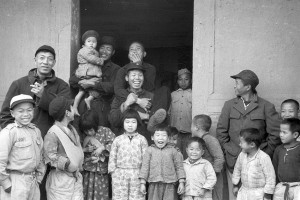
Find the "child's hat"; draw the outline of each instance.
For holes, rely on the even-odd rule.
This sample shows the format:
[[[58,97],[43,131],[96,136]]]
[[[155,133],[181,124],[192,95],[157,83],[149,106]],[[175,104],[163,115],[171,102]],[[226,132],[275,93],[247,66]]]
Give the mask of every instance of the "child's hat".
[[[83,44],[87,38],[91,37],[95,37],[98,42],[99,38],[99,35],[96,31],[92,30],[90,30],[86,31],[82,36],[82,38]]]
[[[135,63],[130,62],[127,66],[127,68],[126,73],[127,73],[132,70],[139,70],[143,72],[144,74],[145,70],[142,65],[139,65]]]
[[[52,47],[47,45],[44,45],[40,47],[36,50],[35,55],[36,56],[39,52],[43,51],[50,52],[52,55],[53,53],[54,58],[54,60],[56,56],[55,51]]]
[[[100,45],[99,43],[100,47],[102,45],[108,44],[106,45],[112,45],[112,46],[115,50],[116,46],[116,41],[114,37],[110,36],[103,36],[100,41]]]
[[[179,76],[186,73],[191,74],[191,72],[186,68],[182,69],[181,68],[178,72],[178,76]]]
[[[242,71],[236,75],[230,76],[231,78],[236,79],[238,78],[239,79],[243,80],[244,84],[246,85],[250,84],[253,89],[255,89],[258,84],[259,84],[259,80],[257,76],[253,71],[249,70],[244,70]]]
[[[73,105],[73,100],[67,98],[63,96],[58,96],[50,102],[49,107],[49,115],[53,117],[55,120],[59,120],[63,118],[65,114],[66,110],[69,110],[71,105]]]
[[[11,110],[17,105],[21,103],[33,103],[31,104],[35,105],[35,101],[33,99],[30,95],[21,94],[16,96],[15,96],[11,99],[10,104],[10,108]]]

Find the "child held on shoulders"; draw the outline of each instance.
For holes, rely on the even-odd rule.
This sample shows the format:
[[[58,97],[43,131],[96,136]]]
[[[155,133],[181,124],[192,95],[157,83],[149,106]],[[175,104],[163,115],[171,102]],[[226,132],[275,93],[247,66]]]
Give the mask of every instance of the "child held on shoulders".
[[[282,144],[276,148],[273,157],[273,163],[275,170],[277,178],[277,183],[274,194],[273,200],[280,200],[284,199],[295,200],[300,200],[300,173],[299,169],[300,163],[300,142],[296,140],[299,136],[300,130],[300,120],[296,118],[287,118],[282,121],[280,125],[280,137]]]
[[[114,133],[108,128],[101,126],[97,123],[99,122],[98,115],[91,110],[87,110],[80,118],[79,123],[79,127],[80,131],[86,135],[83,142],[83,149],[85,157],[83,167],[83,189],[84,199],[96,199],[109,200],[109,189],[108,164],[108,159],[111,146],[113,141],[115,137]]]
[[[0,131],[0,139],[1,143],[0,148],[0,200],[23,199],[33,200],[40,199],[40,192],[39,185],[41,182],[45,173],[45,166],[42,155],[43,143],[40,130],[35,125],[31,123],[34,113],[34,107],[35,103],[32,97],[28,95],[20,94],[12,98],[10,102],[10,109],[12,117],[14,117],[15,122],[8,125]]]
[[[246,129],[242,129],[240,133],[240,146],[242,150],[237,159],[232,176],[233,190],[234,195],[237,195],[237,200],[245,200],[249,199],[254,200],[271,200],[272,194],[274,193],[275,185],[275,173],[273,165],[271,160],[268,154],[259,149],[262,142],[262,137],[258,129],[252,128],[248,128]],[[241,184],[239,189],[240,182]]]
[[[183,167],[183,157],[178,148],[175,148],[174,144],[167,143],[169,139],[170,133],[170,129],[166,124],[161,124],[156,127],[152,137],[154,144],[148,147],[143,159],[142,167],[140,173],[139,177],[141,182],[140,189],[143,194],[146,194],[146,182],[149,182],[148,195],[148,200],[178,200],[178,194],[182,194],[184,191],[185,173]],[[179,185],[177,192],[175,186],[178,180],[179,181]]]
[[[178,141],[178,146],[183,153],[184,158],[188,157],[187,156],[185,151],[186,147],[186,142],[191,135],[190,131],[192,120],[192,91],[191,87],[192,83],[192,73],[187,69],[185,68],[178,71],[178,78],[177,82],[179,86],[179,89],[171,93],[171,104],[169,109],[170,121],[170,125],[175,127],[179,130]]]
[[[103,59],[99,57],[99,53],[96,49],[97,45],[97,42],[99,38],[99,34],[95,31],[93,30],[89,30],[84,33],[82,37],[82,40],[84,44],[82,48],[80,49],[78,53],[77,58],[79,65],[75,73],[75,74],[78,78],[85,79],[96,78],[100,81],[102,74],[101,66],[103,65]],[[75,97],[74,104],[75,114],[79,116],[78,110],[78,106],[82,97],[83,97],[86,92],[84,89],[80,88],[78,93]],[[91,107],[91,101],[98,97],[99,95],[98,91],[93,90],[89,90],[89,95],[85,100],[88,109],[92,108]]]
[[[183,163],[186,176],[186,181],[185,190],[182,200],[212,200],[212,192],[213,188],[216,183],[216,175],[214,171],[213,167],[210,162],[203,158],[202,157],[204,153],[205,149],[205,142],[202,138],[196,137],[192,137],[188,139],[186,151],[187,151],[188,157]]]
[[[140,191],[140,183],[138,175],[142,164],[143,157],[148,146],[146,138],[137,132],[137,127],[141,125],[141,120],[136,110],[129,109],[124,112],[123,123],[124,133],[121,135],[116,137],[112,144],[110,154],[108,168],[108,172],[111,173],[112,179],[112,200],[127,200],[131,199],[138,200],[144,200],[145,196]]]
[[[225,160],[224,157],[219,141],[213,136],[209,134],[212,122],[211,118],[207,115],[201,114],[202,115],[197,115],[193,118],[191,127],[192,135],[192,136],[201,138],[205,141],[206,147],[204,151],[204,153],[203,158],[209,161],[212,165],[217,177],[217,182],[214,188],[213,193],[213,200],[222,200],[223,198],[223,176],[222,171]]]

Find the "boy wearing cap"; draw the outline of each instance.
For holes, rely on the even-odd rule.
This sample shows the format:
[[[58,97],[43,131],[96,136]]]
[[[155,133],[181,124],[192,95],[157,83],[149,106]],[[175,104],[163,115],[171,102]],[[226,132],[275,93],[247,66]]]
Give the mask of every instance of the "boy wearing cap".
[[[40,130],[35,125],[31,123],[34,113],[34,105],[35,103],[32,97],[28,95],[21,94],[13,97],[10,102],[10,111],[15,120],[14,123],[8,124],[0,133],[0,139],[1,143],[0,148],[0,177],[1,193],[0,198],[1,200],[28,199],[33,200],[40,199],[40,195],[39,184],[42,180],[45,172],[45,166],[42,155],[43,143]]]
[[[247,128],[255,128],[259,130],[263,140],[259,148],[268,154],[272,159],[272,155],[275,149],[280,143],[279,132],[280,132],[279,127],[280,122],[278,114],[275,109],[274,105],[257,95],[256,87],[259,83],[259,80],[256,74],[250,70],[243,70],[238,74],[230,77],[235,79],[235,92],[237,97],[226,102],[225,103],[218,121],[216,133],[219,141],[225,152],[225,156],[227,171],[229,193],[230,199],[235,199],[235,198],[232,192],[232,174],[237,157],[241,151],[239,144],[239,135],[241,130]]]
[[[14,81],[9,88],[4,100],[0,114],[0,124],[2,129],[8,124],[13,122],[14,120],[11,114],[9,104],[12,98],[13,97],[20,94],[26,94],[31,96],[34,100],[36,104],[34,111],[34,116],[31,123],[35,123],[40,130],[43,138],[47,132],[50,127],[54,122],[53,118],[49,116],[48,111],[49,103],[57,96],[64,96],[68,97],[70,94],[69,86],[66,82],[56,76],[53,68],[56,62],[56,55],[54,50],[51,46],[43,45],[36,50],[34,59],[36,68],[30,70],[28,75]]]
[[[117,72],[121,67],[111,61],[111,57],[115,54],[116,42],[114,38],[110,36],[103,36],[99,42],[100,47],[99,51],[100,57],[104,62],[102,66],[101,65],[102,75],[101,80],[98,78],[81,79],[76,76],[74,72],[70,78],[69,81],[71,89],[77,92],[81,88],[85,89],[94,90],[98,92],[100,95],[91,102],[91,109],[95,111],[98,115],[100,120],[99,124],[103,126],[109,127],[107,116],[110,110],[110,105],[114,96],[114,83]],[[78,108],[79,114],[83,114],[86,110],[86,106],[85,101],[80,101]],[[84,95],[87,96],[87,94]]]
[[[187,157],[186,148],[186,143],[189,137],[191,137],[192,112],[192,91],[191,87],[192,81],[192,73],[187,69],[186,68],[178,70],[178,78],[177,82],[179,87],[179,89],[171,93],[171,104],[169,109],[170,121],[170,125],[176,127],[179,132],[178,136],[177,145],[183,154],[184,159],[188,158]]]
[[[83,199],[83,193],[82,176],[79,170],[82,170],[83,159],[84,157],[83,151],[80,143],[80,139],[78,134],[74,127],[70,124],[74,119],[74,114],[73,101],[61,96],[54,99],[49,106],[49,114],[55,119],[55,123],[49,130],[44,141],[45,162],[51,164],[51,170],[47,178],[46,186],[47,196],[47,200],[53,200],[62,199],[75,200]]]
[[[82,48],[79,51],[77,55],[77,60],[79,64],[79,65],[75,73],[76,76],[81,79],[89,79],[94,77],[99,79],[99,82],[102,75],[102,71],[100,66],[103,65],[103,59],[99,57],[99,53],[96,49],[97,45],[97,41],[99,40],[99,35],[96,31],[92,30],[89,30],[84,33],[82,37],[82,40],[84,44]],[[78,110],[78,106],[80,102],[81,99],[85,93],[84,89],[80,88],[78,93],[75,97],[74,106],[76,116],[77,115],[79,115]],[[94,90],[90,90],[88,91],[89,95],[85,100],[88,109],[92,108],[90,107],[91,101],[99,96],[98,92]]]
[[[139,113],[140,117],[144,122],[148,121],[147,128],[145,127],[146,123],[143,123],[142,130],[137,131],[143,135],[147,140],[149,144],[151,141],[151,134],[146,130],[152,129],[156,125],[164,121],[166,117],[166,111],[162,108],[155,109],[157,103],[154,99],[154,94],[142,88],[144,81],[144,74],[145,70],[141,66],[134,63],[130,63],[126,70],[126,75],[125,79],[128,83],[129,87],[126,89],[130,93],[125,101],[123,101],[118,98],[114,98],[114,100],[111,107],[112,107],[109,117],[110,123],[114,127],[116,132],[121,133],[122,124],[121,123],[124,111],[125,111],[131,108],[135,110]],[[137,102],[139,98],[146,98],[149,102],[147,106],[150,110],[142,108]],[[153,105],[150,103],[153,99]],[[152,115],[148,113],[155,113]]]

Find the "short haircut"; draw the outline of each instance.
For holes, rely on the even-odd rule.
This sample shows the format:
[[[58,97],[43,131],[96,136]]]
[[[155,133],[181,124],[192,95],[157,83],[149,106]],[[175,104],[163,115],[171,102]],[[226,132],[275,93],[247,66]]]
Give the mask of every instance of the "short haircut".
[[[247,129],[242,129],[240,133],[240,136],[244,138],[244,139],[249,145],[251,142],[255,143],[255,144],[258,149],[262,142],[262,135],[261,135],[259,130],[255,128],[245,128]]]
[[[193,118],[193,122],[196,127],[207,132],[209,131],[211,127],[212,121],[210,117],[210,116],[203,114],[199,115],[197,115]]]
[[[177,128],[175,127],[170,126],[169,129],[170,129],[170,133],[169,137],[173,137],[179,134],[179,132]]]
[[[288,99],[284,100],[281,104],[281,108],[283,104],[289,104],[287,103],[294,104],[297,110],[299,110],[299,102],[297,100],[293,99]]]
[[[286,118],[288,119],[284,119],[281,123],[281,124],[285,124],[289,125],[289,128],[292,133],[298,132],[299,135],[300,133],[300,119],[296,118]]]
[[[198,142],[199,146],[203,149],[201,150],[204,150],[206,149],[206,145],[204,140],[202,138],[198,137],[190,137],[187,142],[186,148],[187,146],[187,149],[189,145],[194,142]]]
[[[161,123],[157,125],[154,127],[154,131],[155,130],[152,134],[153,136],[155,132],[158,131],[165,131],[166,132],[168,137],[170,137],[171,133],[170,126],[169,126],[165,123]]]
[[[129,45],[128,49],[130,49],[130,46],[135,43],[139,44],[141,47],[142,45],[143,51],[145,51],[145,47],[143,43],[140,41],[132,41]]]
[[[142,125],[142,121],[137,111],[131,108],[127,109],[126,111],[124,111],[122,119],[122,127],[124,124],[125,119],[133,118],[137,120],[138,126],[138,127]]]
[[[93,129],[96,131],[97,131],[98,127],[98,123],[99,119],[97,114],[93,111],[91,110],[87,110],[87,111],[83,113],[80,117],[78,127],[79,125],[79,130],[83,133],[88,130]]]

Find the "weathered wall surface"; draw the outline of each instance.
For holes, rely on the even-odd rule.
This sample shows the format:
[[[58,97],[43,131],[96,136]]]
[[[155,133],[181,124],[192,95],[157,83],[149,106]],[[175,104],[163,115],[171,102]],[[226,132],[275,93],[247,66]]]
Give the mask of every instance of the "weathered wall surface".
[[[68,81],[70,72],[71,42],[77,40],[76,35],[72,34],[73,40],[71,40],[71,29],[78,30],[79,21],[71,21],[72,15],[76,14],[76,10],[72,12],[72,7],[76,6],[77,0],[20,0],[0,0],[0,14],[1,12],[0,23],[1,28],[0,35],[0,39],[1,43],[0,48],[1,56],[0,63],[1,69],[0,78],[1,82],[0,87],[0,106],[1,106],[8,88],[12,81],[27,74],[30,69],[35,67],[34,64],[34,55],[37,48],[42,45],[47,44],[52,46],[56,51],[57,57],[57,61],[54,69],[57,75],[66,81]],[[72,28],[72,22],[76,23]]]
[[[213,119],[215,128],[220,112],[225,101],[234,97],[234,81],[229,76],[235,74],[244,69],[250,69],[254,71],[260,79],[260,83],[257,89],[260,96],[275,104],[277,110],[282,101],[287,98],[296,98],[299,102],[300,98],[300,87],[298,86],[300,71],[300,0],[204,0],[200,1],[194,0],[194,31],[193,64],[194,69],[193,80],[193,115],[204,113],[209,114]]]

